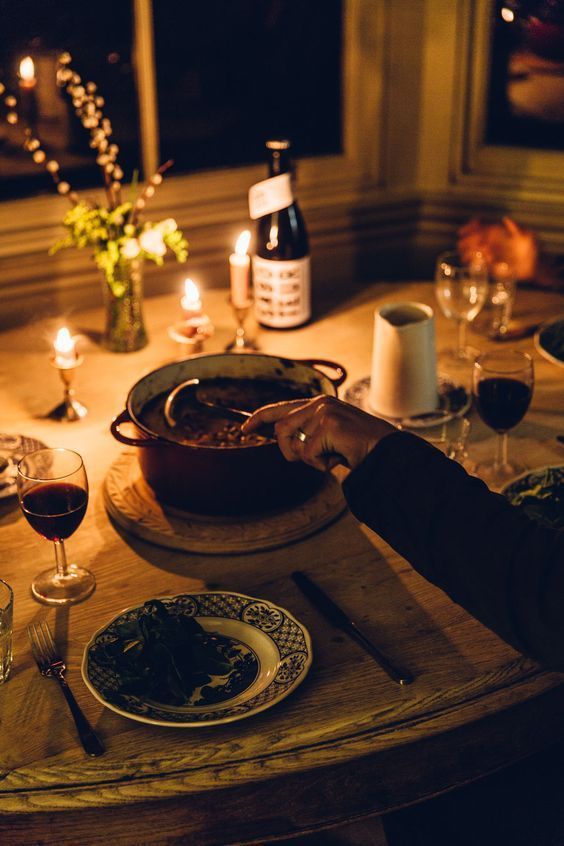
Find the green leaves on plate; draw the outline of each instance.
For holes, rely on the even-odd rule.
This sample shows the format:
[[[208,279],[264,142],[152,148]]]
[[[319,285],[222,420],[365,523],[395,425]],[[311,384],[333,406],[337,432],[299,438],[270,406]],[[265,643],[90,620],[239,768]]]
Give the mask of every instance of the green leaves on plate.
[[[228,641],[220,636],[205,631],[195,619],[189,616],[170,613],[164,603],[155,599],[145,603],[136,619],[116,625],[113,634],[97,648],[97,660],[114,671],[119,679],[119,686],[112,696],[117,699],[131,695],[175,706],[185,705],[197,688],[209,683],[214,676],[226,676],[234,669],[226,656]]]

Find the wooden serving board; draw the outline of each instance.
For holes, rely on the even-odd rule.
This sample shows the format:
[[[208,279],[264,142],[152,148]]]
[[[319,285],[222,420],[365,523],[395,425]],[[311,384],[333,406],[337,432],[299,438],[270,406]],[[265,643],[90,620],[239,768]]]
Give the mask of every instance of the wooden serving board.
[[[320,489],[307,500],[293,507],[258,515],[226,517],[194,514],[160,503],[142,475],[135,452],[126,450],[111,466],[104,481],[104,502],[109,515],[123,528],[137,537],[164,547],[198,553],[243,553],[276,548],[309,536],[332,522],[346,510],[346,503],[337,478],[329,473]]]

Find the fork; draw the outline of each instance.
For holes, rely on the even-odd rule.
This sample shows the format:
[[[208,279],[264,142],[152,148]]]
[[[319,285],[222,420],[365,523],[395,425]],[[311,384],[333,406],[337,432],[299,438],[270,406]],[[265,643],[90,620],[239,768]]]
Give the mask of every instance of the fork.
[[[73,694],[64,677],[66,665],[62,658],[58,653],[49,626],[46,622],[42,621],[37,624],[32,624],[27,627],[27,631],[30,641],[34,658],[41,674],[46,677],[55,678],[58,682],[64,694],[73,717],[83,748],[87,754],[94,757],[103,754],[106,749],[95,733],[76,701]]]

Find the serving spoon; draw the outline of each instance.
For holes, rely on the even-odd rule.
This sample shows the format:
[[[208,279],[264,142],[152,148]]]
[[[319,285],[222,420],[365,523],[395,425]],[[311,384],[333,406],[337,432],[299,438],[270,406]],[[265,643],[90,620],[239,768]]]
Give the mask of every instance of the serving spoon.
[[[251,411],[245,411],[241,408],[234,408],[202,399],[198,394],[199,379],[189,379],[172,389],[165,402],[164,411],[165,420],[172,429],[180,423],[175,413],[179,396],[192,408],[200,407],[224,417],[230,417],[243,423],[252,416]],[[260,427],[263,437],[274,438],[274,427],[269,424]]]
[[[248,411],[203,400],[198,394],[197,390],[201,380],[197,378],[192,378],[181,383],[169,393],[165,402],[164,413],[167,424],[173,429],[179,422],[174,414],[179,395],[183,394],[187,396],[189,405],[194,408],[201,407],[222,417],[230,417],[244,423],[253,415]],[[276,440],[274,424],[270,423],[265,423],[257,428],[257,433],[263,437],[272,440]],[[348,466],[346,460],[339,455],[339,463]],[[327,453],[327,457],[333,457],[334,453]]]

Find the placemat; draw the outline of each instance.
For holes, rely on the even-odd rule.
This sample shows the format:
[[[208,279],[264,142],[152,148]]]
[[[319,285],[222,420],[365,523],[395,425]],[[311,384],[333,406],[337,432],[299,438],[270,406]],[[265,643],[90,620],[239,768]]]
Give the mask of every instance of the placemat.
[[[285,510],[243,517],[228,517],[201,515],[181,511],[158,502],[154,493],[141,474],[136,454],[132,451],[125,451],[111,466],[104,482],[104,500],[107,511],[117,524],[137,537],[164,547],[192,552],[213,554],[224,553],[243,553],[279,547],[306,537],[326,526],[342,514],[347,506],[338,481],[332,474],[327,474],[321,488],[306,501]]]

